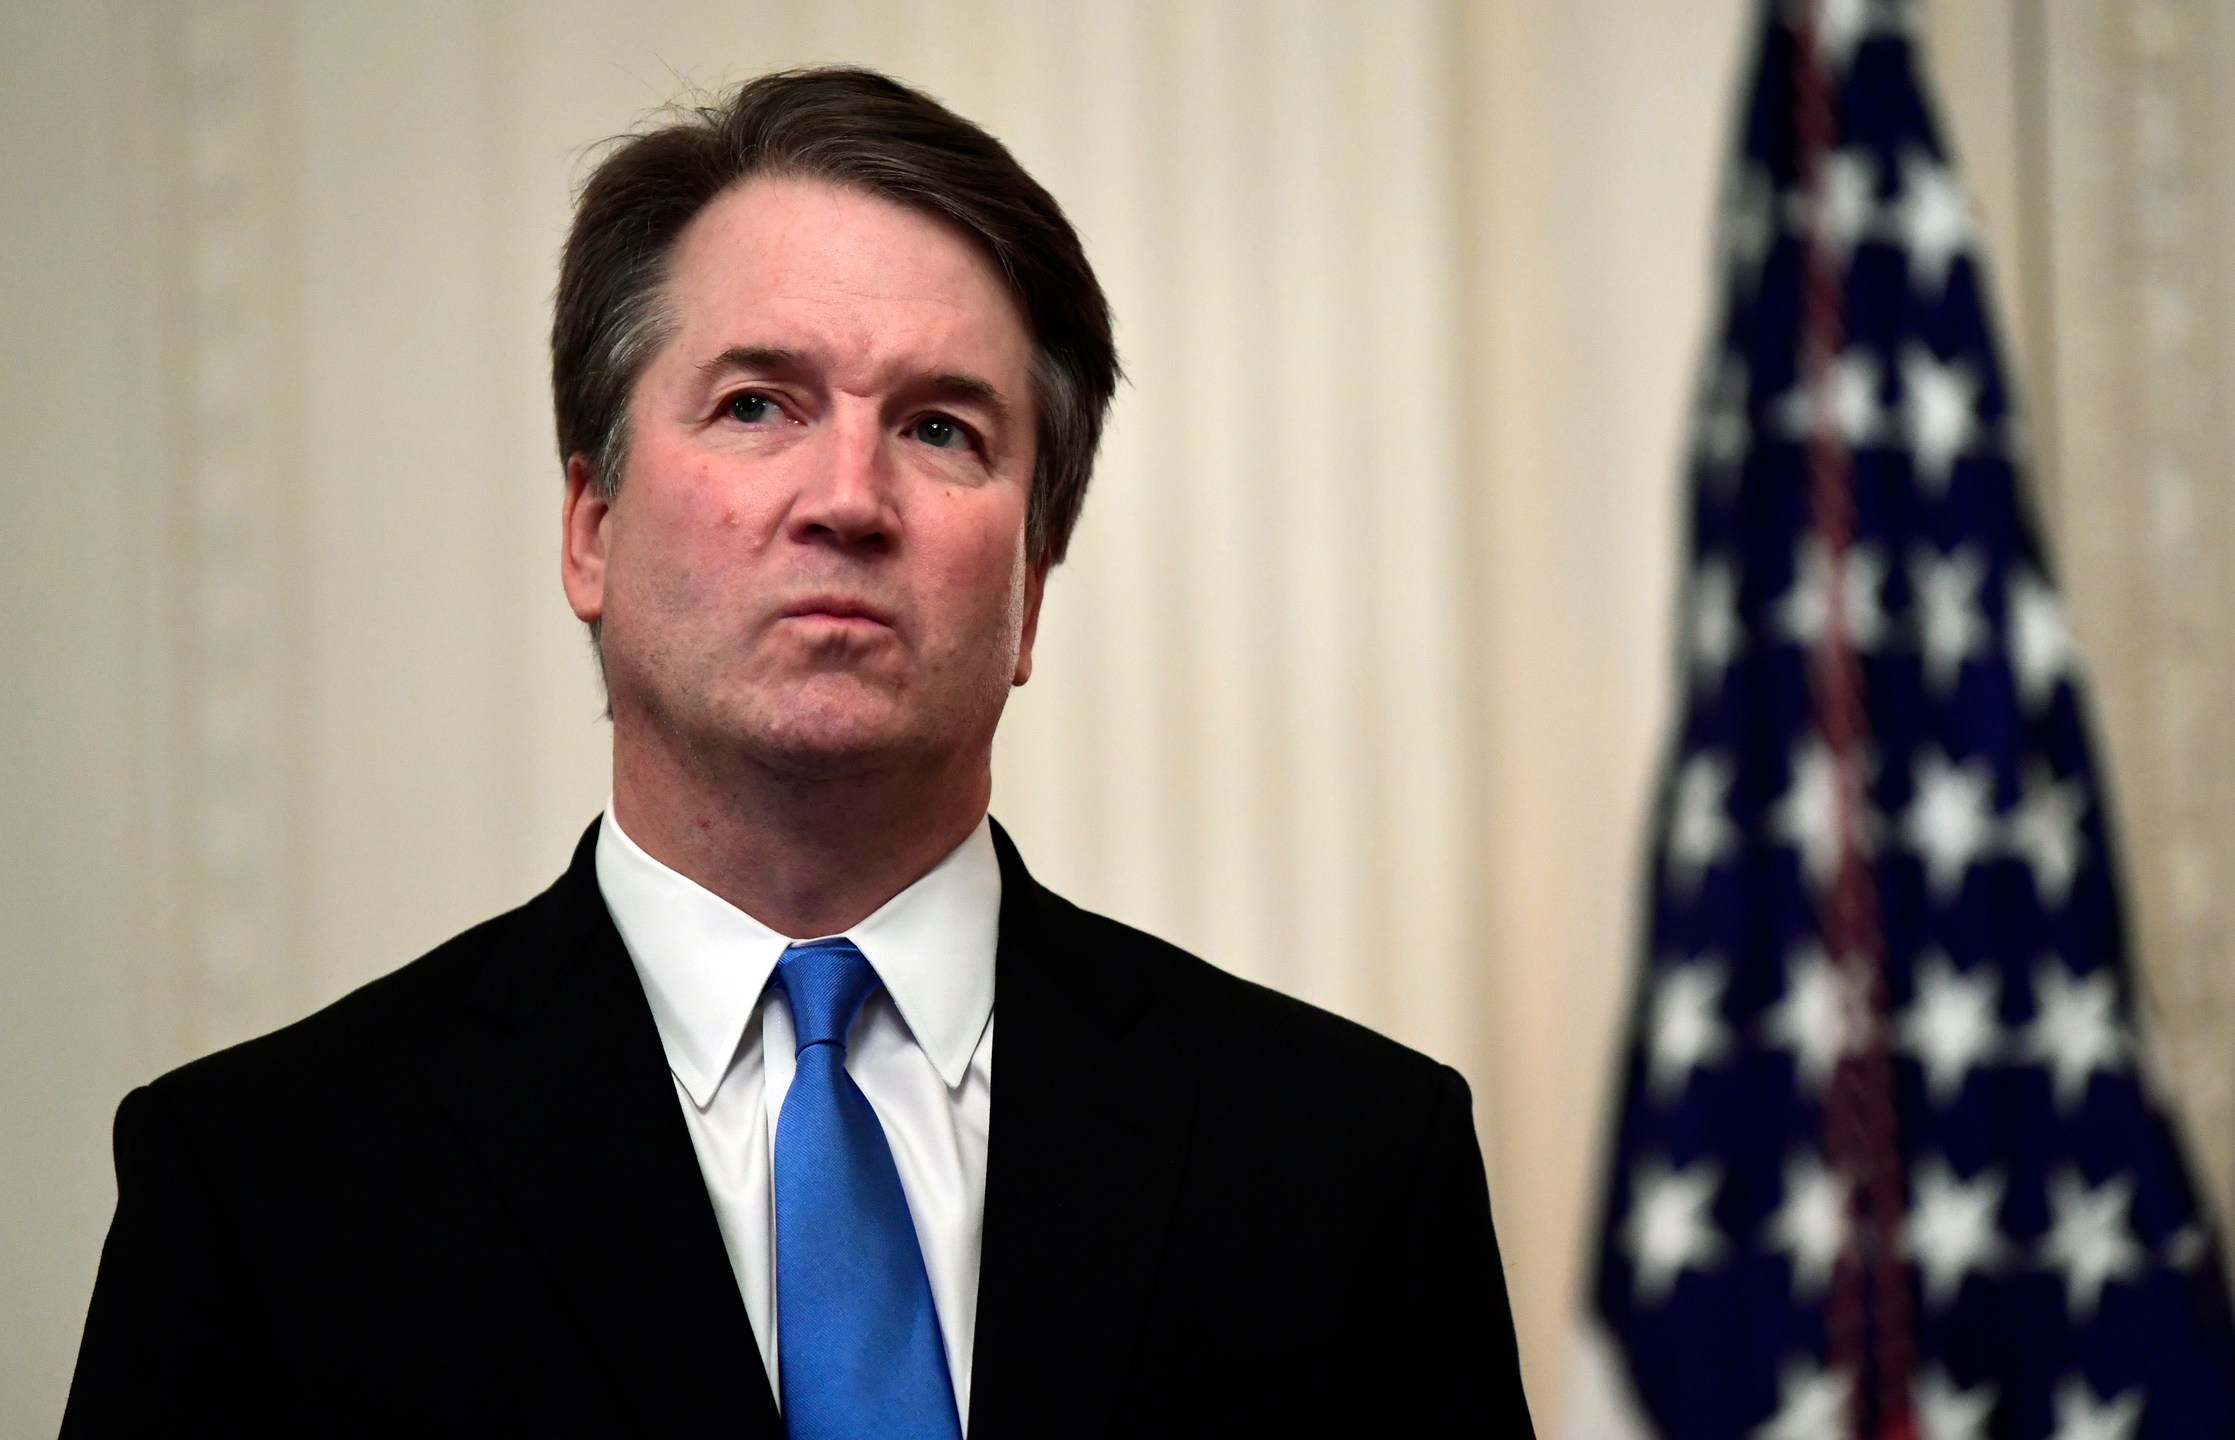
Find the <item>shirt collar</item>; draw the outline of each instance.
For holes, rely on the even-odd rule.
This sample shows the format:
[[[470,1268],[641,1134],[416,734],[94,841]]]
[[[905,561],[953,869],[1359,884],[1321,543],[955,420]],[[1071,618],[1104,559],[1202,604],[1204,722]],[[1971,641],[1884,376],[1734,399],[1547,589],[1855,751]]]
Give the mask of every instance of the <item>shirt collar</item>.
[[[960,1086],[992,1014],[1002,888],[1000,869],[989,820],[982,817],[968,837],[933,868],[847,932],[877,972],[920,1047],[951,1090]]]
[[[601,892],[638,973],[672,1070],[698,1107],[708,1105],[731,1064],[780,956],[791,940],[644,852],[619,826],[609,801],[601,823],[594,861]],[[846,933],[868,959],[921,1049],[950,1089],[960,1085],[992,1013],[1002,878],[988,820],[983,817],[967,838],[934,867]]]

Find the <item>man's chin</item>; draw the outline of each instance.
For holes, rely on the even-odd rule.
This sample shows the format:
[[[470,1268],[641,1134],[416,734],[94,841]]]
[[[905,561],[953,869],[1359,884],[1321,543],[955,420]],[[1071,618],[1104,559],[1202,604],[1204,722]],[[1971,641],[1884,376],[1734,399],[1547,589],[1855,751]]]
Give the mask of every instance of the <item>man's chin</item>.
[[[629,708],[648,722],[648,736],[667,735],[653,744],[677,749],[719,785],[718,771],[754,771],[805,780],[838,779],[939,763],[941,752],[953,749],[955,738],[935,714],[884,687],[869,684],[835,685],[825,682],[789,690],[767,687],[715,697],[687,706]]]
[[[911,755],[912,749],[889,736],[817,733],[757,736],[739,749],[764,769],[798,780],[836,780],[888,770]]]
[[[923,748],[921,740],[887,704],[833,705],[824,704],[776,714],[762,713],[740,718],[734,726],[723,726],[715,744],[760,768],[801,779],[835,779],[879,771],[903,762]]]

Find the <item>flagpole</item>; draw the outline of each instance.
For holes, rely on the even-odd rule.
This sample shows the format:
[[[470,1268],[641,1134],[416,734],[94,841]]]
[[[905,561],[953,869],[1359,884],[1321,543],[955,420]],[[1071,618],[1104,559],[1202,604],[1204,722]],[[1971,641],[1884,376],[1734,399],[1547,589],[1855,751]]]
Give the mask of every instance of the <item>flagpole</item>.
[[[1852,1239],[1834,1267],[1827,1307],[1828,1355],[1835,1369],[1851,1377],[1849,1432],[1860,1435],[1864,1414],[1863,1382],[1870,1378],[1879,1440],[1916,1440],[1911,1384],[1914,1360],[1907,1276],[1901,1245],[1905,1192],[1888,1036],[1889,997],[1875,877],[1867,847],[1869,722],[1845,576],[1855,530],[1852,459],[1835,394],[1840,356],[1845,346],[1845,258],[1828,242],[1823,223],[1804,226],[1801,360],[1811,419],[1808,459],[1811,521],[1824,557],[1826,623],[1810,658],[1816,722],[1832,764],[1837,865],[1818,910],[1825,952],[1840,979],[1858,1041],[1829,1077],[1823,1120],[1827,1159],[1848,1184]],[[1825,215],[1825,163],[1838,141],[1837,85],[1818,40],[1819,0],[1799,0],[1793,52],[1796,170],[1813,220]]]

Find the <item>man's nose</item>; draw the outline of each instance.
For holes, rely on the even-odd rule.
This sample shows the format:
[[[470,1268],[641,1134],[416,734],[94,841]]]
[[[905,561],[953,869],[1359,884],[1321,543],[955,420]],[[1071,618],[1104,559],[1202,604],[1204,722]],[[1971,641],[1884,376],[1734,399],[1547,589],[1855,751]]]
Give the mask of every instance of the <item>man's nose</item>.
[[[898,539],[899,519],[893,500],[893,455],[882,416],[872,404],[834,405],[820,445],[793,508],[790,528],[794,538],[804,543],[883,550]]]

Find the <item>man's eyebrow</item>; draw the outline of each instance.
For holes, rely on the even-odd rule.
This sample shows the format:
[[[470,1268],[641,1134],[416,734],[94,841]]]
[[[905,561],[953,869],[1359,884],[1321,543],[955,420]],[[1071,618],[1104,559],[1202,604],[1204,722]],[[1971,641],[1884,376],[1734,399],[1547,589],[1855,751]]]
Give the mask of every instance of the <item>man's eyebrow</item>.
[[[962,372],[949,372],[929,376],[907,389],[925,398],[972,404],[988,412],[995,421],[1004,423],[1011,417],[1011,407],[996,386],[981,377]]]
[[[1006,424],[1014,411],[997,386],[983,377],[965,372],[942,372],[925,376],[902,388],[912,397],[973,405],[987,412],[994,421]],[[698,367],[702,373],[710,376],[730,372],[751,372],[795,375],[812,367],[802,352],[775,346],[742,345],[729,347]]]
[[[726,371],[796,372],[807,367],[805,357],[798,352],[780,347],[760,346],[731,346],[698,367],[702,373],[710,375]]]

